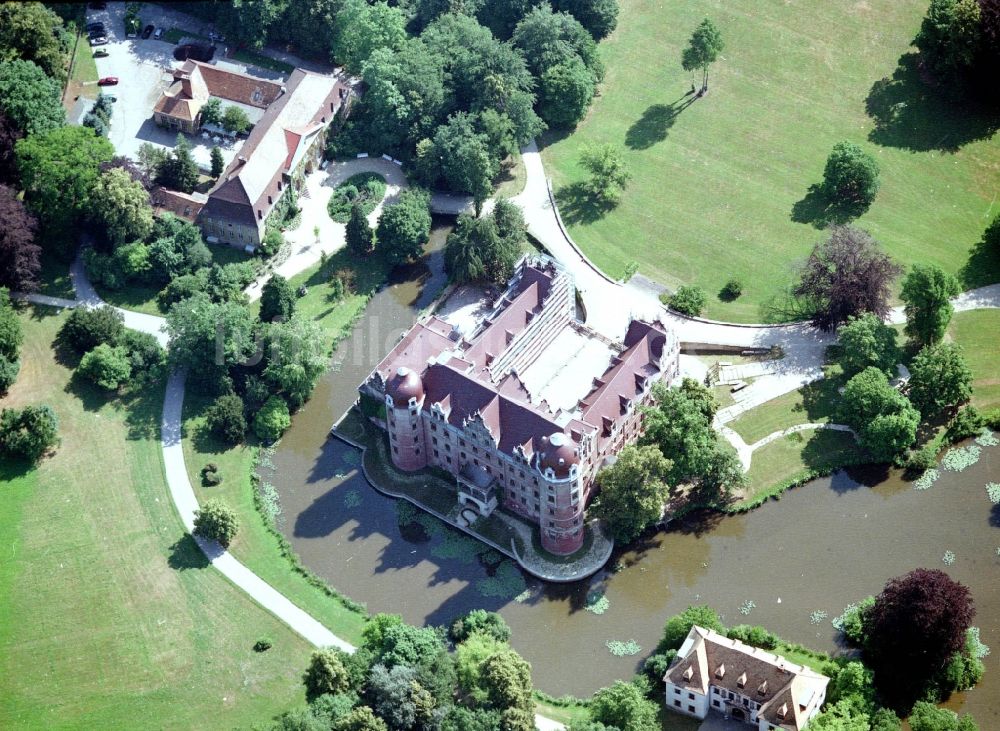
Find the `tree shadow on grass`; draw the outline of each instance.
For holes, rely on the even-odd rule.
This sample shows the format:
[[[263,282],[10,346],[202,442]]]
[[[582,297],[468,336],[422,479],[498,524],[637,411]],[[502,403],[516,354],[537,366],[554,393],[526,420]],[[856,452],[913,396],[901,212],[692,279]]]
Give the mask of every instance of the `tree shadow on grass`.
[[[903,55],[891,77],[886,77],[875,82],[871,88],[865,102],[867,112],[874,122],[874,127],[868,139],[876,144],[922,152],[934,150],[954,153],[968,143],[991,138],[1000,128],[1000,105],[976,99],[958,85],[934,84],[920,64],[919,53],[912,52]]]
[[[591,224],[601,219],[616,207],[616,203],[598,199],[589,192],[583,182],[577,182],[558,189],[555,194],[556,201],[559,208],[560,216],[567,225]]]
[[[655,104],[648,107],[637,121],[633,123],[626,133],[625,142],[626,146],[633,150],[642,150],[647,149],[664,140],[680,113],[693,103],[696,97],[692,95],[687,95],[670,104]]]
[[[204,569],[209,567],[210,563],[209,559],[202,551],[191,534],[185,534],[170,546],[170,553],[167,560],[168,566],[172,569],[180,571],[191,569]]]
[[[817,309],[815,303],[794,294],[791,287],[784,291],[776,294],[761,304],[759,310],[759,318],[761,322],[770,324],[810,320],[815,314]]]
[[[0,486],[8,487],[13,480],[24,476],[35,469],[36,465],[29,461],[21,458],[13,459],[5,458],[0,464]]]
[[[867,206],[846,202],[838,201],[830,197],[821,184],[814,184],[809,187],[806,196],[794,204],[791,213],[791,220],[797,223],[809,224],[818,229],[823,229],[830,225],[847,223],[863,215],[867,211]]]
[[[969,258],[959,272],[959,277],[964,289],[972,289],[995,283],[1000,281],[1000,246],[988,244],[984,237],[970,251]]]

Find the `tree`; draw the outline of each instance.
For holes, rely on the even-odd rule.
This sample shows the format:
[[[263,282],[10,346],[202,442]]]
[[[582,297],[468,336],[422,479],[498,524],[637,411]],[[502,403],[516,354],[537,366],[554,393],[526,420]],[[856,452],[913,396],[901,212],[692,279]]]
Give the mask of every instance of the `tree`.
[[[962,73],[972,66],[978,54],[983,37],[981,25],[981,6],[979,0],[932,0],[914,42],[920,51],[922,59],[930,69],[942,75],[953,76]]]
[[[167,161],[169,154],[165,149],[148,142],[144,142],[139,147],[136,154],[137,164],[144,174],[151,180],[158,177],[160,169]]]
[[[708,89],[708,68],[718,57],[724,49],[724,43],[720,32],[710,19],[705,18],[692,34],[688,45],[682,53],[682,68],[686,71],[701,69],[703,73],[700,93],[704,94]]]
[[[961,346],[953,343],[940,343],[922,349],[911,364],[911,377],[909,382],[910,398],[926,417],[935,415],[966,402],[971,398],[973,375],[964,358]]]
[[[864,617],[865,631],[868,637],[865,655],[868,665],[875,673],[876,688],[888,706],[898,710],[907,710],[927,689],[931,681],[955,653],[962,649],[975,612],[971,594],[967,588],[939,570],[916,569],[907,574],[890,580]]]
[[[37,135],[57,129],[65,123],[65,112],[61,102],[61,88],[57,82],[45,74],[44,70],[34,63],[27,60],[0,61],[0,109],[11,120],[18,130],[29,136]]]
[[[617,203],[631,175],[625,163],[621,149],[615,145],[608,143],[599,145],[586,147],[581,154],[581,165],[589,172],[591,177],[585,184],[586,190],[599,202],[606,205],[613,205]]]
[[[905,310],[907,321],[905,333],[921,346],[934,344],[942,340],[954,310],[949,299],[958,295],[961,290],[958,280],[935,265],[914,264],[911,270],[903,280],[901,298],[906,303]]]
[[[330,648],[313,651],[309,664],[303,676],[303,682],[306,688],[307,697],[313,699],[325,694],[337,694],[344,693],[350,690],[349,678],[348,673],[344,666],[341,653],[337,650]]]
[[[476,202],[477,209],[492,191],[492,181],[499,171],[497,162],[490,155],[487,137],[474,129],[472,116],[464,112],[459,112],[451,117],[447,123],[438,128],[433,140],[434,150],[440,161],[440,172],[450,190],[471,194]]]
[[[116,390],[126,383],[132,375],[131,366],[127,351],[122,347],[102,343],[86,353],[81,360],[78,369],[79,373],[101,387],[108,390]]]
[[[174,305],[166,317],[166,327],[170,342],[169,360],[176,366],[186,367],[195,372],[213,372],[222,367],[226,368],[245,361],[252,355],[255,349],[254,337],[254,322],[245,306],[230,302],[214,303],[206,293],[199,293]]]
[[[622,450],[614,464],[601,470],[596,477],[600,492],[596,501],[589,511],[604,522],[617,542],[628,543],[638,536],[641,532],[661,518],[671,488],[666,479],[673,464],[663,456],[658,447],[629,445]]]
[[[514,708],[530,711],[534,708],[532,693],[531,666],[513,650],[506,649],[491,656],[483,662],[480,671],[480,685],[486,693],[489,703],[495,708],[502,710]]]
[[[254,48],[261,48],[269,37],[269,30],[281,24],[277,23],[289,5],[289,0],[234,0],[225,6],[225,12],[220,12],[215,19],[221,32],[229,39]]]
[[[408,188],[401,193],[396,203],[385,208],[380,217],[376,231],[377,248],[390,263],[399,264],[419,257],[430,235],[432,221],[430,211],[430,195],[424,191],[412,188]]]
[[[202,125],[207,125],[220,126],[222,122],[222,110],[221,99],[217,97],[210,97],[201,108],[200,116]]]
[[[0,286],[0,355],[12,361],[17,359],[23,340],[23,331],[19,318],[11,303],[8,291]]]
[[[280,396],[270,396],[255,416],[253,426],[255,434],[265,443],[270,444],[277,440],[290,425],[291,421],[287,404]]]
[[[18,179],[16,164],[15,145],[25,135],[3,111],[0,104],[0,184],[15,184]]]
[[[831,231],[829,238],[815,246],[802,269],[799,283],[793,293],[809,301],[813,309],[812,322],[823,330],[833,330],[849,318],[870,311],[884,321],[889,313],[888,304],[892,282],[902,269],[879,249],[876,241],[865,231],[849,226],[834,226]]]
[[[901,731],[901,722],[897,715],[891,709],[885,708],[878,708],[871,717],[870,731]]]
[[[335,724],[334,731],[388,731],[388,727],[383,720],[375,716],[371,709],[366,706],[361,706],[351,711],[348,715],[344,717]]]
[[[0,218],[3,222],[0,232],[0,286],[21,291],[34,291],[38,286],[38,275],[41,269],[41,247],[35,242],[39,223],[19,199],[15,190],[5,185],[0,184]]]
[[[294,291],[288,280],[276,272],[264,285],[261,292],[260,319],[264,322],[269,322],[277,320],[284,321],[290,320],[295,310],[296,296]]]
[[[134,181],[126,171],[120,168],[109,169],[98,177],[92,196],[93,201],[89,214],[94,222],[103,229],[112,245],[116,246],[132,241],[144,239],[153,231],[153,212],[148,193],[141,183]]]
[[[38,2],[0,4],[0,59],[5,61],[17,59],[34,62],[49,76],[60,83],[65,81],[68,55],[62,41],[65,34],[62,19],[54,12]]]
[[[879,176],[879,166],[875,159],[856,144],[848,141],[843,141],[836,144],[828,158],[825,166],[823,187],[828,197],[835,201],[865,210],[871,205],[880,187]]]
[[[111,170],[118,169],[125,171],[132,180],[141,184],[144,189],[151,190],[153,186],[152,179],[142,167],[133,162],[131,158],[124,156],[115,156],[109,161],[100,164],[99,169],[100,173],[103,174]]]
[[[676,292],[667,299],[667,303],[673,310],[692,317],[696,317],[700,315],[706,303],[707,298],[704,290],[697,286],[689,285],[685,285],[678,288]]]
[[[58,332],[59,339],[66,343],[78,353],[83,354],[102,344],[115,344],[124,333],[123,314],[110,307],[105,305],[97,308],[78,307],[71,312]]]
[[[197,164],[193,158],[191,152],[190,144],[182,134],[178,134],[174,148],[158,166],[156,172],[156,182],[165,187],[178,190],[190,194],[198,184],[199,170]]]
[[[227,443],[236,444],[244,439],[247,428],[247,423],[244,414],[244,405],[242,399],[233,393],[223,395],[216,399],[206,413],[206,424],[213,434]]]
[[[866,712],[855,703],[855,699],[847,698],[832,704],[827,704],[823,711],[809,723],[810,730],[825,731],[869,731],[869,717]]]
[[[690,606],[681,613],[670,618],[665,624],[663,636],[657,650],[678,650],[694,625],[720,633],[724,633],[725,629],[715,611],[708,605]]]
[[[420,687],[416,679],[417,671],[407,666],[399,665],[391,669],[377,663],[371,669],[367,684],[367,696],[370,700],[373,711],[393,729],[411,729],[417,721],[418,709],[414,697]]]
[[[592,74],[579,57],[572,57],[546,69],[540,78],[537,110],[540,117],[550,128],[571,130],[585,117],[595,92],[595,84]]]
[[[850,377],[869,367],[873,366],[890,376],[894,376],[900,355],[896,340],[896,331],[872,313],[864,313],[858,316],[852,316],[837,331],[840,348],[838,360],[846,375]]]
[[[330,360],[323,331],[316,322],[298,316],[287,322],[275,322],[265,327],[266,364],[262,376],[284,395],[292,408],[298,408],[308,398],[320,376],[328,369]]]
[[[479,281],[502,285],[510,279],[521,251],[511,237],[501,237],[496,221],[493,215],[477,218],[461,214],[456,226],[447,238],[445,252],[445,267],[455,282]]]
[[[509,642],[511,635],[511,630],[501,615],[484,609],[474,609],[464,616],[454,621],[449,629],[449,635],[454,642],[461,643],[465,641],[473,634],[482,634],[502,643]]]
[[[67,242],[76,241],[70,231],[91,207],[92,193],[99,174],[99,165],[112,159],[114,151],[108,139],[96,137],[87,129],[80,127],[60,127],[43,133],[33,134],[17,143],[16,148],[17,159],[28,208],[38,216],[45,235],[41,239],[43,245],[67,247]]]
[[[225,168],[225,164],[221,149],[216,145],[212,147],[210,155],[211,167],[210,173],[212,177],[218,179],[223,173]]]
[[[47,452],[58,444],[58,418],[49,406],[37,406],[29,405],[20,410],[7,408],[0,411],[0,454],[9,459],[23,459],[34,464]]]
[[[521,52],[529,68],[536,78],[542,78],[546,69],[576,59],[580,60],[590,72],[593,84],[598,83],[603,77],[604,71],[595,40],[577,19],[567,12],[554,12],[547,3],[539,3],[537,7],[533,8],[516,27],[512,41]]]
[[[842,699],[851,698],[855,700],[867,714],[873,710],[875,702],[872,671],[861,662],[855,660],[847,663],[840,668],[832,679],[828,693],[828,700],[834,703]]]
[[[841,403],[841,418],[854,429],[860,445],[869,451],[877,460],[890,461],[914,443],[920,415],[905,397],[890,385],[884,372],[875,367],[869,367],[851,378],[845,386]]]
[[[593,720],[624,731],[658,731],[660,726],[657,720],[657,707],[655,703],[647,699],[642,691],[634,684],[618,680],[611,686],[597,691],[592,698],[590,704],[590,715]]]
[[[221,120],[223,128],[229,133],[237,135],[242,135],[252,126],[248,116],[244,110],[237,106],[231,105],[226,108]]]
[[[356,203],[351,208],[350,217],[346,226],[345,238],[347,247],[355,256],[362,257],[368,255],[373,250],[375,242],[375,233],[368,221],[360,205]]]
[[[333,48],[333,57],[355,74],[363,71],[365,63],[377,49],[398,50],[404,43],[407,37],[405,29],[406,18],[398,7],[391,7],[384,1],[369,4],[363,0],[345,0],[334,21]]]
[[[553,4],[556,10],[570,13],[588,30],[595,40],[599,40],[611,34],[616,27],[619,8],[617,0],[556,0]]]
[[[227,549],[239,529],[239,521],[235,512],[226,504],[218,498],[212,498],[205,501],[199,510],[195,511],[193,533],[198,536],[218,542],[223,548]]]
[[[916,702],[908,719],[909,724],[912,731],[977,731],[978,727],[970,716],[966,714],[960,718],[954,711],[944,708],[939,708],[930,702],[922,700]]]

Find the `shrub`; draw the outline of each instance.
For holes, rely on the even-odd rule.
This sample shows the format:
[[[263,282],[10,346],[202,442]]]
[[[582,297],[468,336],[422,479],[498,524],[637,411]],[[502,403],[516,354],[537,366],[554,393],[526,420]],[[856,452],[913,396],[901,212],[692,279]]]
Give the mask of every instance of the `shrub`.
[[[0,357],[5,357],[9,362],[18,360],[20,347],[23,341],[23,332],[20,321],[16,312],[12,307],[7,289],[0,287]]]
[[[81,375],[103,388],[112,391],[116,390],[126,383],[131,376],[131,366],[126,349],[119,346],[111,346],[106,343],[102,343],[84,355],[78,367],[78,371]]]
[[[699,287],[686,285],[681,287],[672,295],[667,299],[666,304],[672,309],[678,312],[694,317],[699,316],[705,306],[706,300],[706,296],[703,290]]]
[[[727,301],[731,301],[736,299],[742,295],[743,288],[742,282],[738,279],[734,278],[727,281],[720,291],[720,299]]]
[[[167,309],[175,303],[188,298],[206,289],[207,273],[203,270],[196,273],[183,275],[171,280],[158,296],[158,300],[161,307]]]
[[[466,615],[454,621],[449,630],[449,636],[456,643],[462,643],[471,635],[475,633],[484,634],[499,642],[508,642],[511,636],[511,631],[505,620],[499,614],[482,609],[476,609],[471,611]]]
[[[338,650],[328,648],[314,651],[311,656],[309,664],[302,678],[306,688],[307,697],[314,698],[324,694],[333,693],[342,693],[349,690],[349,676],[343,661],[342,655]]]
[[[666,671],[675,658],[677,654],[676,650],[670,650],[665,653],[656,653],[647,658],[643,665],[643,672],[656,688],[661,683]]]
[[[9,360],[4,356],[0,354],[0,395],[5,394],[14,383],[19,372],[20,364],[19,360]]]
[[[936,449],[929,444],[919,449],[910,450],[907,455],[905,462],[905,467],[909,470],[922,473],[926,470],[936,467]]]
[[[984,421],[983,417],[975,407],[970,405],[961,409],[949,425],[946,432],[947,439],[953,443],[978,436],[981,432],[984,425]]]
[[[253,428],[255,433],[263,442],[268,443],[276,441],[288,427],[291,422],[289,411],[286,402],[278,396],[270,396],[255,416]]]
[[[213,463],[209,463],[203,467],[200,473],[201,475],[203,486],[215,486],[222,483],[222,476],[219,471],[217,465]]]
[[[779,638],[761,626],[739,625],[728,630],[726,634],[729,638],[737,640],[752,646],[768,650],[773,650],[779,645]]]
[[[350,217],[352,207],[358,204],[363,215],[368,216],[383,198],[386,190],[386,181],[382,176],[376,173],[367,172],[354,175],[344,181],[335,188],[328,203],[328,213],[333,220],[339,223],[347,223]]]
[[[264,652],[271,648],[274,645],[270,639],[265,637],[257,640],[253,647],[254,651],[259,653]]]
[[[112,344],[118,341],[124,332],[123,315],[107,305],[94,309],[79,307],[72,311],[59,331],[59,338],[79,353],[86,353],[101,344]]]
[[[234,511],[223,502],[215,497],[206,501],[199,510],[195,512],[194,527],[194,534],[217,542],[226,549],[229,545],[239,529],[239,521]]]
[[[234,444],[241,442],[245,436],[247,428],[247,423],[244,414],[244,404],[242,399],[234,393],[229,393],[221,396],[210,406],[206,414],[206,424],[213,434],[227,443]]]
[[[0,414],[0,454],[10,459],[23,458],[33,463],[38,461],[47,451],[58,444],[58,419],[50,407],[30,405],[21,410],[13,409],[4,409]]]
[[[156,380],[162,374],[166,361],[166,351],[152,334],[129,329],[125,329],[117,344],[126,351],[131,368],[133,377],[139,377],[148,382]]]
[[[670,618],[665,624],[663,637],[658,647],[658,651],[675,650],[679,649],[692,626],[696,625],[724,634],[725,629],[715,611],[708,605],[690,606],[683,612]]]

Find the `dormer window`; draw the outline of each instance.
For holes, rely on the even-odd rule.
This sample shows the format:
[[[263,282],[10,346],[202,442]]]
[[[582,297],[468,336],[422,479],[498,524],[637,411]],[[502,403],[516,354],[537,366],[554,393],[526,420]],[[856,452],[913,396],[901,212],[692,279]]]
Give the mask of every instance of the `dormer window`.
[[[745,671],[737,679],[737,685],[741,688],[745,687],[747,680],[747,676]]]
[[[763,695],[767,694],[768,687],[768,683],[766,679],[758,686],[757,690],[758,694]]]
[[[715,676],[716,678],[721,679],[725,676],[726,669],[724,664],[720,664],[716,671]]]
[[[783,703],[777,710],[777,716],[782,719],[786,718],[788,711],[788,707],[787,703]]]
[[[693,666],[689,665],[684,672],[682,676],[684,680],[689,681],[693,678]]]
[[[263,95],[260,89],[255,89],[251,97],[252,101],[256,103],[261,103],[263,99]]]

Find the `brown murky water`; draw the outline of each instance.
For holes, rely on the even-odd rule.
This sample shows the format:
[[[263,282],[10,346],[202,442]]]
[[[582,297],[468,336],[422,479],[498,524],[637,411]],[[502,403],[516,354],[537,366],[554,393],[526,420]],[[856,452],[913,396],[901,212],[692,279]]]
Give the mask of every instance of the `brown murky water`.
[[[830,621],[849,602],[878,592],[887,579],[919,566],[941,568],[973,589],[983,641],[996,651],[985,660],[987,671],[980,688],[952,701],[952,707],[974,713],[982,729],[1000,729],[1000,542],[1000,508],[990,504],[983,485],[1000,479],[1000,447],[984,448],[981,462],[959,474],[945,472],[931,489],[920,492],[891,472],[867,469],[813,482],[750,514],[730,517],[701,516],[616,557],[621,570],[572,586],[545,586],[529,580],[529,592],[518,599],[485,596],[477,585],[489,572],[474,559],[440,558],[443,537],[399,527],[395,502],[374,492],[357,472],[357,453],[326,435],[333,421],[354,401],[356,386],[444,283],[439,254],[432,254],[374,297],[353,336],[342,344],[333,360],[344,364],[325,378],[282,441],[274,459],[285,518],[284,531],[307,566],[374,612],[395,612],[414,624],[443,624],[473,607],[500,611],[514,630],[514,646],[532,663],[536,685],[550,693],[586,695],[618,678],[629,678],[656,643],[665,619],[693,603],[707,603],[719,610],[727,624],[760,623],[789,640],[827,651],[838,649]],[[617,658],[607,650],[606,641],[632,639],[644,649],[638,656]],[[596,588],[604,592],[611,605],[600,617],[584,609],[588,592]],[[441,245],[447,228],[438,225],[432,249]],[[941,558],[947,549],[957,556],[953,565],[946,567]],[[815,610],[829,615],[816,625],[810,618]],[[755,605],[747,616],[739,611],[746,601]]]

